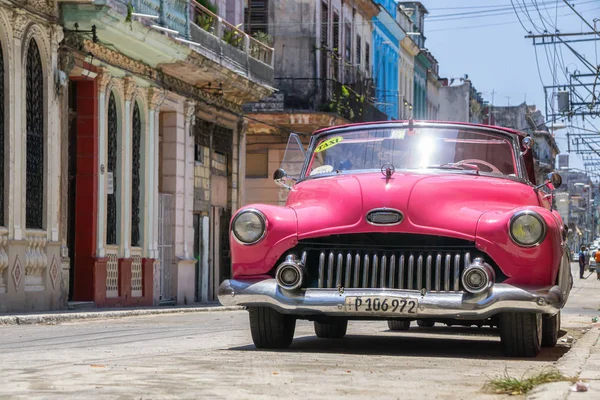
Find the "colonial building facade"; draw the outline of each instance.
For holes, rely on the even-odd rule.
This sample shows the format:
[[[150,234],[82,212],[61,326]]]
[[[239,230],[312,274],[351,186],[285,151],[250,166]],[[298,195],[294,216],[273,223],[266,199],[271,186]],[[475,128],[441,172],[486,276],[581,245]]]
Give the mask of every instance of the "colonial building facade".
[[[60,223],[61,209],[61,116],[60,111],[61,91],[56,81],[58,43],[62,40],[62,31],[57,22],[57,6],[52,2],[29,0],[24,2],[0,1],[0,312],[37,310],[62,308],[66,304],[68,291],[63,278],[63,264],[68,265],[65,252],[61,251],[62,239]]]
[[[279,92],[270,98],[247,106],[246,157],[242,204],[256,203],[284,204],[288,193],[273,184],[272,172],[279,167],[282,160],[290,132],[298,132],[304,145],[308,143],[311,133],[320,128],[352,122],[369,121],[387,119],[386,115],[374,106],[373,58],[372,19],[380,11],[372,0],[359,0],[351,2],[336,0],[324,0],[305,2],[286,0],[275,2],[253,1],[249,0],[246,24],[246,30],[254,32],[261,31],[271,35],[276,53],[280,55],[275,62],[275,84]]]
[[[69,300],[100,306],[153,305],[165,301],[182,304],[215,300],[215,288],[228,274],[228,216],[238,207],[242,182],[238,172],[245,159],[242,105],[273,94],[273,49],[241,31],[221,17],[232,13],[224,4],[218,15],[190,0],[133,0],[130,6],[119,0],[91,3],[32,0],[17,2],[0,0],[0,312],[63,309]],[[233,7],[239,21],[244,10]]]
[[[180,304],[216,300],[216,288],[228,275],[228,239],[229,217],[238,206],[239,191],[240,143],[243,128],[241,104],[270,95],[273,91],[273,50],[252,38],[206,8],[192,1],[133,1],[133,13],[121,1],[107,1],[103,7],[81,4],[62,5],[62,21],[68,33],[64,48],[71,83],[69,109],[74,118],[69,135],[72,147],[77,148],[77,158],[71,164],[70,174],[74,179],[71,219],[69,247],[74,257],[72,295],[74,301],[92,301],[97,305],[150,305],[168,301]],[[227,10],[221,7],[220,13],[227,15]]]

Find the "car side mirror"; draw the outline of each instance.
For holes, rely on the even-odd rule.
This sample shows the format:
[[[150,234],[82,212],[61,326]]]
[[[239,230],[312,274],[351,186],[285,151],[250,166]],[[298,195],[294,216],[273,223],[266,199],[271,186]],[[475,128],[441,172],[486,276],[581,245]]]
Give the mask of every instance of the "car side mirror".
[[[531,148],[533,148],[534,142],[532,138],[528,136],[522,140],[522,146],[526,149],[520,153],[522,156],[528,153]]]
[[[551,184],[552,186],[553,187],[547,186],[552,189],[556,189],[560,187],[562,184],[562,179],[561,175],[556,172],[553,172],[549,174],[548,173],[546,185]]]
[[[291,186],[287,185],[286,182],[288,180],[288,176],[285,170],[281,168],[279,168],[273,173],[273,178],[276,184],[287,189],[291,189]]]

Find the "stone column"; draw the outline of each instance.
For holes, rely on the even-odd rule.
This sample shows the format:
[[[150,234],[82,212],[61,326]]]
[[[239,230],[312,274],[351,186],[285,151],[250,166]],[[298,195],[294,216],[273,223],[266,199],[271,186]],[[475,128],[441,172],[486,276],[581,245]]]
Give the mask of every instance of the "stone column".
[[[106,94],[107,86],[111,78],[107,68],[99,67],[96,79],[98,98],[98,111],[97,115],[98,131],[98,164],[99,178],[97,182],[97,200],[98,204],[97,213],[97,243],[96,247],[97,251],[97,257],[106,257],[106,222],[107,218],[106,193],[107,150],[107,99]]]
[[[194,141],[192,128],[195,121],[195,111],[196,103],[192,100],[186,100],[184,104],[185,128],[185,136],[184,141],[185,145],[184,154],[184,226],[184,258],[189,259],[193,258],[193,245],[189,243],[194,238],[193,223],[194,185]]]
[[[14,37],[12,56],[8,58],[13,60],[12,70],[14,79],[9,81],[11,97],[17,101],[9,102],[12,106],[9,111],[8,139],[11,156],[9,163],[12,167],[9,174],[9,209],[8,216],[9,234],[16,240],[24,239],[25,217],[25,153],[26,143],[25,106],[26,85],[24,84],[25,74],[23,58],[23,37],[24,31],[29,21],[23,10],[15,9],[13,16],[13,33]]]
[[[121,131],[123,136],[121,143],[122,158],[120,180],[120,186],[121,190],[120,194],[121,206],[121,239],[120,244],[122,257],[127,258],[131,258],[131,226],[132,204],[132,117],[133,111],[132,102],[136,87],[135,80],[129,76],[124,79],[124,115],[122,119],[123,126]]]
[[[158,158],[159,146],[159,109],[164,99],[164,91],[156,88],[149,88],[148,93],[147,102],[148,106],[147,129],[147,137],[145,149],[146,154],[144,171],[146,184],[145,187],[146,192],[145,197],[146,201],[144,218],[147,223],[143,225],[145,229],[144,236],[144,247],[147,251],[146,257],[154,259],[158,257],[158,187],[158,182],[159,162]]]

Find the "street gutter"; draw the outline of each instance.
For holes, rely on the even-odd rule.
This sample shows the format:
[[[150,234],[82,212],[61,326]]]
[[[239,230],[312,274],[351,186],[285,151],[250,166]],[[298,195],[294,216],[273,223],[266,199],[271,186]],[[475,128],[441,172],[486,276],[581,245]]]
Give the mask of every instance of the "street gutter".
[[[185,307],[151,308],[115,309],[100,309],[91,311],[52,312],[41,314],[32,314],[10,315],[0,316],[0,326],[6,325],[55,324],[88,320],[109,319],[170,314],[195,313],[220,312],[245,310],[245,307],[235,306],[230,306],[226,307],[218,306],[189,306]]]
[[[580,339],[576,341],[568,352],[556,362],[556,367],[562,375],[572,377],[579,377],[592,368],[595,369],[596,367],[586,365],[595,347],[599,346],[600,334],[600,324],[594,324],[590,330],[583,335]],[[572,392],[569,388],[573,385],[569,382],[553,382],[555,383],[545,384],[533,389],[527,396],[527,400],[563,400],[568,398]],[[599,381],[592,381],[590,391],[582,393],[577,393],[578,397],[583,394],[585,396],[581,398],[597,398],[600,392]]]

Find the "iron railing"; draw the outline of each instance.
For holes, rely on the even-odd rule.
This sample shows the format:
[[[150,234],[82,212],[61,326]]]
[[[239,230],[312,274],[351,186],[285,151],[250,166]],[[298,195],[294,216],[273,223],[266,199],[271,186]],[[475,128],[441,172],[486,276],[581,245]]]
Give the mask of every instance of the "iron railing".
[[[229,45],[245,53],[247,56],[273,67],[273,48],[259,41],[247,34],[242,30],[224,20],[214,13],[194,0],[110,0],[121,4],[119,8],[127,7],[130,2],[134,12],[159,17],[155,19],[139,19],[147,25],[157,25],[177,31],[180,37],[189,40],[195,40],[194,28],[198,28],[219,40],[222,45]]]

